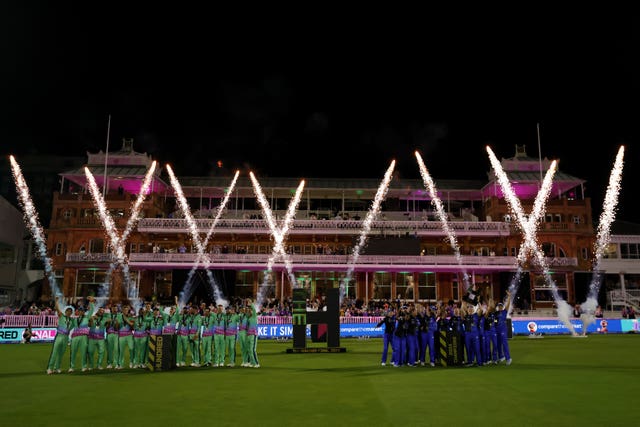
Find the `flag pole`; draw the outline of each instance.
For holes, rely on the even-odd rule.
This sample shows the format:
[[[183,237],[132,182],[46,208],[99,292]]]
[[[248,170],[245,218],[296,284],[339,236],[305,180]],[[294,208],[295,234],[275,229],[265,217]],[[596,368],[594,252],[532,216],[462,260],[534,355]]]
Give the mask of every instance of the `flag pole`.
[[[105,155],[104,172],[103,193],[103,198],[106,197],[107,187],[107,168],[108,160],[109,148],[110,130],[111,116],[109,113],[108,120],[107,136],[106,143],[106,150]]]
[[[538,142],[539,160],[539,164],[540,180],[542,186],[543,178],[542,162],[541,157],[541,145],[540,134],[540,130],[539,121],[537,124],[537,136]]]

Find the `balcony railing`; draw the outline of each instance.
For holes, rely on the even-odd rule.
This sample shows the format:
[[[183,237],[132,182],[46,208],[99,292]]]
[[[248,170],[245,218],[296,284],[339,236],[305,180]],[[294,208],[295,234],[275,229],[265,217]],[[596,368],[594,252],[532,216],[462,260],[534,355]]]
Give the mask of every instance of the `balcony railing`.
[[[397,270],[408,269],[430,271],[460,271],[466,269],[489,271],[514,270],[517,266],[516,257],[504,256],[461,256],[460,261],[453,255],[406,256],[400,255],[360,255],[355,265],[356,269],[382,269]],[[127,263],[134,268],[152,267],[173,268],[191,268],[199,259],[198,253],[131,253]],[[231,254],[205,254],[200,260],[199,265],[214,269],[263,269],[267,264],[271,254]],[[317,269],[323,270],[342,269],[354,263],[351,255],[296,255],[287,255],[296,270]],[[109,263],[116,260],[112,254],[89,254],[67,253],[66,262],[79,263]],[[548,265],[557,268],[569,268],[578,266],[577,258],[546,258]],[[285,266],[282,258],[277,258],[273,268],[280,269]]]
[[[360,220],[294,220],[290,229],[289,234],[339,234],[352,235],[359,234],[362,230],[364,221]],[[407,233],[420,236],[435,235],[444,235],[441,221],[372,221],[370,235],[402,235]],[[505,236],[510,234],[510,224],[502,222],[452,221],[448,225],[459,236],[470,235]],[[264,219],[221,219],[215,226],[215,230],[231,233],[242,234],[271,233],[268,225]],[[145,218],[138,221],[137,230],[141,232],[166,233],[184,233],[189,231],[187,219],[169,218]],[[200,233],[207,233],[214,223],[214,219],[195,219],[196,227]],[[280,227],[281,221],[276,221]]]
[[[66,253],[66,262],[76,262],[99,263],[109,263],[117,261],[115,255],[107,253]]]

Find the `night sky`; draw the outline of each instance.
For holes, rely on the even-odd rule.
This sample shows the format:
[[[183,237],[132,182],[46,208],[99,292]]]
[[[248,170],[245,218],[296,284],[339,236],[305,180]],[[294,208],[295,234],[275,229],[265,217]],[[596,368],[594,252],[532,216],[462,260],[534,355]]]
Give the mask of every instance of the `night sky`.
[[[393,158],[400,177],[420,178],[413,151],[419,149],[434,180],[449,178],[484,179],[491,166],[484,147],[489,144],[498,157],[513,157],[516,145],[526,145],[529,156],[538,157],[537,122],[540,126],[542,156],[560,160],[560,170],[586,180],[587,195],[593,198],[594,217],[598,217],[618,147],[627,146],[617,219],[640,223],[633,187],[639,179],[640,97],[640,20],[624,12],[617,16],[546,13],[530,14],[469,14],[465,17],[416,10],[388,13],[383,10],[373,16],[342,10],[304,10],[233,12],[174,5],[160,10],[158,5],[116,7],[111,3],[86,5],[30,4],[0,5],[0,55],[0,154],[51,153],[83,156],[106,148],[108,118],[111,114],[110,150],[120,149],[122,137],[134,137],[134,148],[174,167],[178,176],[214,174],[218,159],[229,169],[253,169],[258,176],[381,178]]]

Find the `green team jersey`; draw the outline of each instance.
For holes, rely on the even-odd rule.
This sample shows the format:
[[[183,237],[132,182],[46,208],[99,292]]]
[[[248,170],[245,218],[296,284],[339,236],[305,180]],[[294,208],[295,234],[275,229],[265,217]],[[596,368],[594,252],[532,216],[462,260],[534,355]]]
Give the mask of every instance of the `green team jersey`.
[[[227,314],[226,317],[226,321],[225,336],[234,336],[237,334],[239,322],[239,315],[234,313],[232,314]]]
[[[187,324],[189,332],[189,335],[193,338],[197,338],[198,333],[199,335],[200,328],[202,324],[202,316],[198,314],[194,314],[196,315],[191,315],[187,317]]]
[[[135,318],[133,328],[134,332],[142,332],[147,330],[148,328],[148,322],[145,316],[144,315],[140,315]]]

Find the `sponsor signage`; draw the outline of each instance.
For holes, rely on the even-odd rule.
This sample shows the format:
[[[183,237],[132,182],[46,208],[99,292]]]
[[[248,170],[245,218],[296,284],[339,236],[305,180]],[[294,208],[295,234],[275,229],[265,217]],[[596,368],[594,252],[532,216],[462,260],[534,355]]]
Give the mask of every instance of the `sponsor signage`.
[[[18,343],[22,341],[22,338],[25,328],[0,328],[0,343]],[[52,342],[55,338],[57,332],[55,328],[32,328],[33,334],[31,341],[32,343],[39,342]]]
[[[514,334],[570,334],[571,332],[564,323],[557,319],[520,319],[516,320],[512,320],[512,328]],[[624,332],[621,325],[621,319],[603,319],[599,318],[593,323],[587,326],[587,334],[608,333],[620,333]],[[583,334],[583,323],[578,319],[570,319],[570,322],[576,333]]]
[[[542,319],[532,318],[516,318],[511,321],[513,335],[544,334],[570,334],[569,330],[560,320],[547,318]],[[595,319],[595,323],[588,325],[587,334],[608,333],[627,333],[631,332],[640,333],[640,319]],[[377,328],[375,323],[361,323],[357,324],[343,323],[340,327],[340,337],[364,337],[375,338],[382,337],[384,332],[382,327]],[[258,327],[258,339],[289,339],[293,337],[293,325],[281,324],[273,325],[261,323]],[[0,343],[20,343],[25,328],[0,328]],[[56,335],[56,328],[33,328],[34,335],[31,342],[53,342]],[[569,320],[577,333],[581,335],[583,326],[581,321],[577,319]],[[306,337],[311,338],[311,325],[306,325]]]

